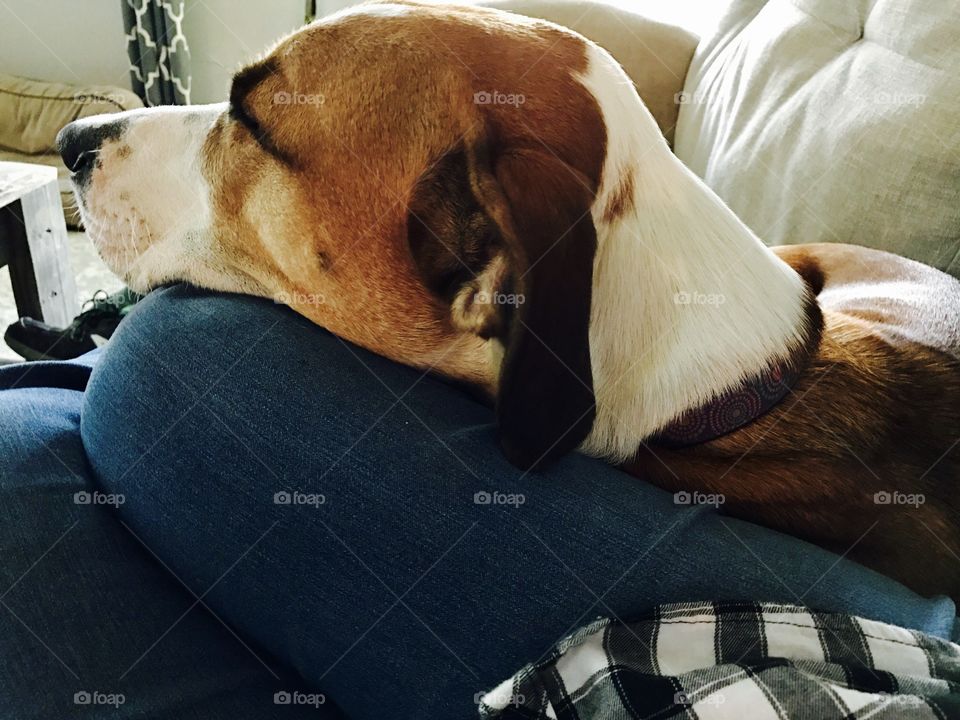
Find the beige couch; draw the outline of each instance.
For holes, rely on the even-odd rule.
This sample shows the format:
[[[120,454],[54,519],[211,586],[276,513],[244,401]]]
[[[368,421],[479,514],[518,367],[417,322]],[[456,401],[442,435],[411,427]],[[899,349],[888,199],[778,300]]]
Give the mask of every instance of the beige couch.
[[[862,2],[858,0],[732,0],[715,32],[700,43],[688,74],[676,135],[675,152],[691,169],[702,177],[760,237],[769,243],[848,242],[867,245],[907,256],[960,277],[960,58],[960,10],[955,2]]]
[[[0,161],[26,162],[57,167],[61,194],[67,225],[77,228],[79,221],[69,184],[68,172],[59,158],[54,145],[57,132],[66,124],[78,118],[142,107],[140,99],[129,90],[108,86],[96,86],[80,87],[57,83],[36,81],[0,73]]]

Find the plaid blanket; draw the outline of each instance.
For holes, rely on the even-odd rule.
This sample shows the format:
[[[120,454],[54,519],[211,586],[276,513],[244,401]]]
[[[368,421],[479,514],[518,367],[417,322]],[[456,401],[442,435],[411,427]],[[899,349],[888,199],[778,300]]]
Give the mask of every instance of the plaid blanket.
[[[915,631],[847,615],[823,613],[799,606],[750,603],[702,603],[661,606],[650,614],[630,622],[601,619],[563,639],[546,659],[528,666],[490,692],[478,696],[481,718],[488,720],[660,720],[673,717],[694,720],[849,720],[960,719],[960,646]]]

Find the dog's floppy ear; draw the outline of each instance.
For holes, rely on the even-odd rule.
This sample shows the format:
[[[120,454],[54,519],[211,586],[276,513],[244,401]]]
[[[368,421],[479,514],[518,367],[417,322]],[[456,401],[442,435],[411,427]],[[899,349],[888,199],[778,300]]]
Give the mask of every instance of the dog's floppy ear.
[[[596,235],[590,210],[594,198],[586,178],[544,149],[516,149],[491,157],[479,146],[464,146],[446,155],[417,185],[410,206],[409,239],[414,259],[427,286],[450,303],[453,322],[458,328],[502,340],[505,350],[499,378],[497,409],[499,440],[508,460],[523,468],[534,468],[577,447],[589,434],[596,413],[588,338]]]

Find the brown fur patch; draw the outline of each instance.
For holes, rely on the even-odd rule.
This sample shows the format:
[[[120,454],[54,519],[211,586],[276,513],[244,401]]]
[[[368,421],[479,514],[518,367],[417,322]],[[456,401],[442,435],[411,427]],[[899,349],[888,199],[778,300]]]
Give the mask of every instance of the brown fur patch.
[[[618,181],[615,189],[603,211],[602,219],[605,223],[610,223],[626,215],[634,210],[634,203],[635,181],[633,171],[629,169],[623,171]]]
[[[777,249],[778,256],[789,264],[804,280],[810,289],[813,295],[818,295],[823,289],[825,280],[823,272],[815,256],[803,245],[785,246]]]
[[[594,194],[605,156],[605,127],[595,99],[576,79],[586,68],[586,46],[583,39],[549,24],[479,8],[405,3],[409,12],[388,16],[360,13],[310,25],[279,43],[267,58],[238,75],[232,97],[239,111],[221,121],[205,145],[207,176],[214,187],[217,224],[226,254],[272,294],[321,294],[327,302],[293,307],[339,336],[396,360],[490,388],[496,385],[485,340],[452,323],[449,304],[438,303],[418,272],[407,244],[408,203],[420,177],[452,148],[468,138],[484,142],[495,159],[532,148],[558,159],[558,168]],[[524,100],[500,103],[497,94]],[[494,100],[483,103],[483,93],[494,94]]]

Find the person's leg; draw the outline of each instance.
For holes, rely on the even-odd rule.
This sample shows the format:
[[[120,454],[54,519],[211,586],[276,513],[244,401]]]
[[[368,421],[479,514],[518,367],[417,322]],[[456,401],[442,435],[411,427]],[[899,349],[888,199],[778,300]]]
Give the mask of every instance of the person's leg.
[[[280,716],[273,694],[283,690],[303,692],[292,673],[263,651],[246,646],[212,615],[122,525],[111,507],[125,498],[105,496],[93,483],[79,433],[82,393],[94,358],[87,356],[73,362],[6,366],[0,369],[0,681],[0,717],[20,720],[88,717],[187,720],[273,720]],[[281,715],[292,718],[339,718],[334,710],[319,713],[304,705]]]
[[[794,602],[876,618],[942,635],[949,632],[954,609],[949,599],[923,600],[895,583],[802,542],[699,508],[675,506],[671,496],[593,459],[573,454],[543,473],[526,474],[507,464],[495,444],[491,412],[451,386],[348,345],[281,306],[251,298],[210,294],[180,286],[153,293],[123,325],[90,381],[81,428],[91,463],[105,490],[127,495],[119,514],[194,588],[210,588],[206,600],[239,630],[286,661],[340,704],[352,720],[472,717],[474,692],[493,686],[546,651],[561,635],[599,615],[631,616],[663,602],[742,599]]]

